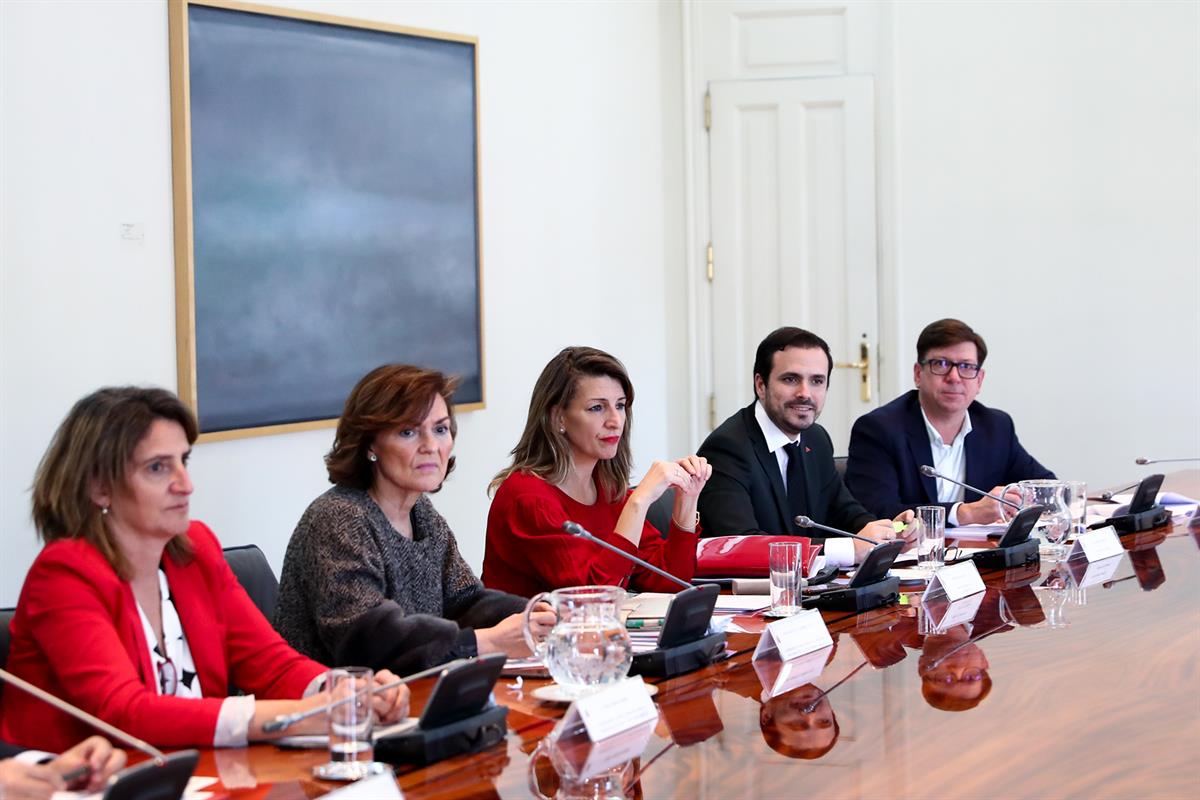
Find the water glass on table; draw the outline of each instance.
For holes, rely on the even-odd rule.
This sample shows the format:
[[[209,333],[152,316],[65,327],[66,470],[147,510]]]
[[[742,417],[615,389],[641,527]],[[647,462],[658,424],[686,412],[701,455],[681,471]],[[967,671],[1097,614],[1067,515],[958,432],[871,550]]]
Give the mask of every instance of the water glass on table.
[[[329,711],[329,762],[314,769],[317,776],[329,780],[353,781],[374,773],[373,742],[374,714],[371,701],[374,679],[373,670],[363,667],[345,667],[328,670],[326,681],[326,688],[334,705]]]
[[[1072,519],[1070,535],[1074,537],[1087,531],[1087,486],[1085,482],[1079,481],[1066,481],[1065,500]]]
[[[944,566],[945,550],[945,509],[940,506],[921,506],[914,509],[918,527],[917,546],[917,568],[931,574]]]
[[[770,615],[779,617],[794,615],[800,611],[805,580],[804,575],[806,566],[803,560],[803,547],[800,541],[794,542],[770,542],[768,554],[771,602]]]

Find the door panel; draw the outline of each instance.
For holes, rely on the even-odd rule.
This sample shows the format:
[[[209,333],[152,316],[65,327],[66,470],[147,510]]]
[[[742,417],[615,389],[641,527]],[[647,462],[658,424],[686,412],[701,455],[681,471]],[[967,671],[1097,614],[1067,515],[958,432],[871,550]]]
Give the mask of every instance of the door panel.
[[[714,82],[711,86],[710,177],[714,263],[712,290],[712,341],[715,418],[718,423],[753,398],[752,371],[755,346],[768,332],[784,324],[804,327],[827,339],[837,362],[858,362],[860,342],[867,341],[872,358],[869,374],[870,400],[863,401],[859,369],[835,368],[821,422],[830,431],[837,454],[845,453],[851,423],[878,403],[878,372],[874,357],[878,326],[876,279],[873,83],[867,76],[812,79]]]

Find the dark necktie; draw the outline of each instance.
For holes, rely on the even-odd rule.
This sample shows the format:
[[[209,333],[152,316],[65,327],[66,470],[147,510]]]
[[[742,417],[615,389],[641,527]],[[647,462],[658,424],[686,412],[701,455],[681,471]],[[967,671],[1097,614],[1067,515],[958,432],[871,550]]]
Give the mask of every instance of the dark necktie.
[[[785,446],[788,455],[787,474],[787,492],[789,509],[791,517],[804,514],[808,514],[805,484],[805,473],[800,440]],[[795,527],[794,522],[789,518],[793,530],[802,533],[806,533]]]

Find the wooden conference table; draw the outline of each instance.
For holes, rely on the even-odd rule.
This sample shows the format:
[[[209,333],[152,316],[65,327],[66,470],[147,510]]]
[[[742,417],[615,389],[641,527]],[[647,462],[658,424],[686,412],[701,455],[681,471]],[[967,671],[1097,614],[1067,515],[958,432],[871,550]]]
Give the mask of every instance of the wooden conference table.
[[[986,573],[987,593],[969,632],[921,637],[914,606],[895,606],[858,615],[826,613],[837,647],[821,675],[810,684],[763,704],[764,688],[751,662],[756,634],[730,634],[731,658],[699,671],[658,683],[659,722],[640,757],[611,773],[610,784],[640,798],[1058,798],[1192,798],[1200,791],[1200,534],[1170,525],[1155,531],[1121,538],[1127,552],[1112,577],[1082,590],[1046,562],[1039,569]],[[520,690],[504,677],[495,688],[496,701],[509,707],[507,741],[483,753],[451,759],[423,769],[400,768],[399,784],[407,798],[523,798],[533,796],[529,781],[552,798],[561,782],[548,757],[537,748],[566,708],[532,699],[529,691],[542,682],[527,681]],[[276,800],[320,796],[336,786],[311,779],[311,767],[325,759],[321,751],[285,751],[263,744],[241,750],[205,752],[196,774],[219,776],[218,795]],[[981,679],[952,685],[942,681],[946,670],[970,671]],[[739,616],[738,622],[751,630],[763,620]],[[420,685],[413,694],[418,709],[429,687]],[[580,787],[591,797],[597,786]]]

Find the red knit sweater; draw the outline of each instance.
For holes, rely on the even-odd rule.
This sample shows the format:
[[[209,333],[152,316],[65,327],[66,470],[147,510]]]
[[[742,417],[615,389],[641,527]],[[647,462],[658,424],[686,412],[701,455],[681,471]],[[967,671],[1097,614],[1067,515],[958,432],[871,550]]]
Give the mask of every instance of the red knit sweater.
[[[625,502],[583,505],[540,478],[527,473],[513,473],[499,486],[489,511],[482,580],[487,587],[525,596],[572,585],[617,585],[640,591],[678,591],[677,585],[596,544],[562,532],[562,524],[570,519],[600,538],[685,580],[691,580],[695,570],[698,532],[683,531],[672,521],[667,539],[647,521],[638,548],[614,531]]]

